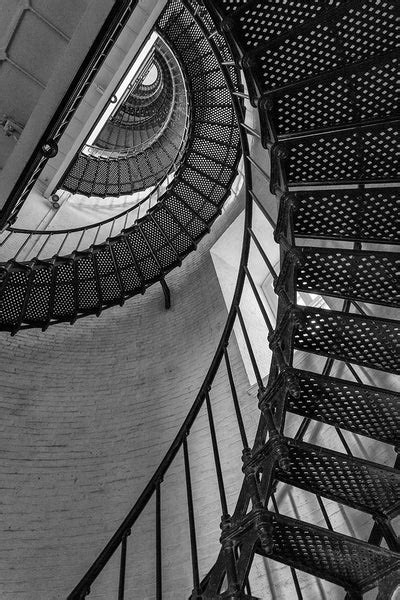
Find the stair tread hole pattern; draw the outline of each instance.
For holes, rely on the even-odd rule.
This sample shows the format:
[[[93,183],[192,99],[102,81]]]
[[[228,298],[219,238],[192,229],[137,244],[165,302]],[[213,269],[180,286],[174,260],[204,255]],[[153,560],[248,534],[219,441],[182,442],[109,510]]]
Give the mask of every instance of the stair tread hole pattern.
[[[305,320],[305,326],[303,330],[296,330],[294,337],[294,347],[300,350],[331,357],[376,369],[400,374],[400,362],[399,358],[400,340],[400,323],[356,315],[348,315],[332,311],[310,308],[302,310]]]
[[[271,113],[271,119],[275,125],[277,134],[281,135],[336,126],[359,121],[388,118],[393,117],[399,114],[399,99],[395,83],[398,71],[399,60],[395,58],[385,64],[375,65],[364,71],[347,75],[341,74],[330,80],[318,82],[287,91],[274,98],[274,107]]]
[[[398,555],[381,549],[359,544],[354,540],[330,533],[320,528],[308,526],[293,519],[282,517],[274,517],[274,549],[271,555],[273,559],[295,566],[300,569],[347,587],[353,586],[359,589],[369,589],[380,575],[398,567],[400,562]]]
[[[384,189],[366,189],[363,194],[356,190],[338,190],[315,192],[296,192],[297,208],[294,214],[295,234],[301,236],[313,236],[346,239],[360,239],[393,242],[398,242],[400,238],[400,226],[396,225],[400,211],[400,196],[398,190],[388,188]]]
[[[300,384],[300,396],[296,398],[288,394],[286,400],[286,406],[287,410],[308,418],[335,426],[395,446],[400,446],[400,395],[378,388],[363,386],[340,379],[327,377],[304,371],[296,370],[294,372]]]
[[[56,288],[54,298],[53,312],[52,316],[55,318],[62,318],[73,317],[75,310],[74,277],[74,270],[71,262],[57,265]]]
[[[132,247],[134,250],[136,259],[142,274],[146,282],[155,280],[160,274],[160,270],[141,234],[138,227],[130,232],[128,236]]]
[[[103,300],[105,303],[109,302],[111,303],[117,301],[121,297],[122,291],[120,287],[111,255],[108,247],[98,249],[95,254],[95,259],[97,263],[100,280],[101,291]]]
[[[305,261],[298,269],[297,278],[298,289],[304,291],[314,291],[323,294],[341,297],[350,297],[361,301],[381,304],[395,307],[400,305],[399,275],[400,271],[400,253],[349,252],[348,251],[302,248]]]
[[[360,460],[326,450],[310,444],[305,444],[286,439],[289,450],[290,470],[286,472],[277,468],[274,475],[281,481],[333,500],[373,514],[378,513],[384,514],[400,507],[400,473],[392,469],[383,469]]]
[[[166,270],[172,266],[177,261],[177,256],[163,234],[154,222],[150,221],[146,221],[141,224],[141,228],[147,239],[161,267]]]
[[[121,279],[126,293],[133,293],[141,288],[141,280],[134,263],[124,238],[120,238],[112,242],[114,255],[115,255]]]
[[[96,280],[94,264],[95,257],[91,255],[83,257],[81,257],[77,260],[78,276],[78,288],[79,306],[81,310],[88,310],[97,307],[99,303],[99,299]]]
[[[290,184],[328,181],[332,182],[365,180],[369,181],[396,180],[399,176],[399,160],[397,150],[399,142],[399,128],[397,123],[378,127],[372,127],[360,130],[339,132],[331,135],[318,135],[285,142],[288,149],[287,168],[287,176]]]
[[[347,12],[326,23],[317,23],[311,31],[305,31],[284,39],[279,44],[257,50],[260,66],[257,70],[264,92],[295,81],[318,75],[331,70],[393,49],[398,45],[395,9],[389,2],[381,1],[378,7],[376,2],[365,2],[358,6],[349,8]]]
[[[171,195],[168,199],[168,208],[183,225],[186,229],[191,237],[196,240],[200,238],[204,233],[204,225],[201,220],[188,210],[184,204],[177,196]]]
[[[24,322],[35,323],[39,323],[46,320],[50,300],[51,288],[51,283],[52,275],[50,267],[35,269],[34,276],[31,284],[31,288],[24,318]]]
[[[314,18],[331,6],[337,6],[341,4],[339,0],[327,2],[323,0],[316,0],[309,2],[305,2],[301,0],[290,0],[284,3],[280,0],[270,0],[266,2],[258,2],[256,5],[240,11],[240,14],[235,17],[238,24],[238,33],[244,46],[250,50],[267,41],[271,38],[278,36],[287,31],[293,29],[297,26]]]

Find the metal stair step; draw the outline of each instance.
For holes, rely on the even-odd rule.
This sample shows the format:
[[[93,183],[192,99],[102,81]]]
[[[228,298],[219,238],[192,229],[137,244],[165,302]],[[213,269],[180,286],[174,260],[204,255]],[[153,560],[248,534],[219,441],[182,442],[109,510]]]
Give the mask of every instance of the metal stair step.
[[[386,319],[368,317],[357,314],[348,314],[336,311],[307,307],[297,309],[303,324],[303,329],[295,326],[293,343],[296,349],[333,358],[342,361],[356,364],[400,375],[400,362],[399,358],[400,340],[400,322]]]
[[[250,71],[255,77],[261,94],[294,82],[309,78],[349,64],[393,50],[398,46],[397,37],[397,19],[395,2],[388,0],[379,4],[371,0],[361,3],[357,1],[347,2],[329,11],[322,11],[321,17],[307,21],[301,26],[266,43],[262,43],[257,47],[245,54],[244,63],[248,62]],[[263,27],[268,29],[268,20]]]
[[[96,248],[94,255],[94,258],[97,264],[102,298],[105,304],[112,304],[119,301],[123,292],[120,285],[111,253],[110,248],[106,243]]]
[[[399,283],[400,261],[400,253],[309,247],[301,247],[303,261],[296,269],[297,290],[325,295],[351,299],[395,307],[400,306],[400,287]]]
[[[394,392],[379,388],[360,384],[341,379],[297,369],[290,370],[298,381],[300,390],[297,398],[286,392],[285,406],[286,410],[307,418],[318,421],[395,446],[400,448],[400,393]]]
[[[323,238],[396,244],[400,244],[400,229],[397,218],[400,211],[400,198],[397,188],[367,188],[363,190],[357,189],[344,189],[324,191],[305,191],[297,192],[292,198],[295,204],[295,209],[293,215],[295,236],[318,239]]]
[[[284,177],[289,186],[326,185],[333,184],[399,182],[399,162],[397,150],[399,139],[399,121],[388,121],[379,124],[367,125],[325,133],[314,134],[284,141],[276,145],[272,152],[274,164],[278,173],[279,164],[284,172]]]
[[[267,0],[261,3],[254,1],[236,3],[235,12],[229,10],[233,3],[222,0],[221,5],[229,11],[229,25],[233,25],[232,33],[236,39],[240,39],[243,47],[250,50],[272,39],[296,28],[304,23],[308,23],[323,12],[325,14],[327,10],[342,4],[344,0],[314,0],[306,2],[299,0],[290,0],[284,3],[280,0]]]
[[[336,584],[348,590],[362,593],[376,586],[378,580],[400,567],[400,557],[398,553],[374,546],[345,535],[337,533],[282,515],[270,512],[270,517],[273,524],[273,533],[274,545],[272,553],[268,557]],[[263,554],[260,543],[256,549],[259,554]]]
[[[400,510],[400,471],[318,446],[288,438],[284,438],[289,451],[290,468],[285,472],[277,466],[275,470],[275,477],[280,481],[349,506],[360,511],[392,517],[396,516]]]
[[[272,127],[276,139],[291,134],[297,134],[364,121],[395,118],[399,113],[398,95],[395,83],[399,66],[399,58],[393,51],[388,57],[384,56],[374,61],[368,60],[365,65],[353,65],[333,74],[296,84],[289,89],[286,88],[266,95],[263,106],[266,104],[265,115]]]

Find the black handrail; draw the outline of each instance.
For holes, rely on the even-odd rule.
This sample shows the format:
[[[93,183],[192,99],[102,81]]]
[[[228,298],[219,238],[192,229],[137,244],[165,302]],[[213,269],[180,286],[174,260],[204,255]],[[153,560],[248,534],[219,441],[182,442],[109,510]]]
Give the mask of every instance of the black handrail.
[[[140,515],[152,497],[178,452],[182,447],[199,412],[203,405],[221,363],[225,355],[225,351],[231,335],[236,318],[245,280],[245,272],[244,267],[248,262],[250,246],[250,236],[248,232],[252,222],[252,203],[250,191],[252,184],[252,176],[251,165],[246,158],[249,154],[248,139],[240,123],[244,122],[244,112],[241,99],[234,92],[236,91],[232,84],[229,73],[228,68],[221,65],[221,69],[231,96],[239,131],[240,139],[244,160],[244,174],[246,195],[245,208],[245,222],[239,270],[234,293],[227,319],[222,335],[210,366],[194,402],[188,414],[166,454],[152,477],[133,507],[117,530],[89,569],[68,597],[67,600],[80,600],[83,594],[88,593],[91,585],[117,549]],[[190,5],[184,0],[183,3],[192,15],[194,19],[196,15],[191,10]],[[216,57],[220,58],[216,47],[209,41]],[[197,19],[197,25],[201,24]]]

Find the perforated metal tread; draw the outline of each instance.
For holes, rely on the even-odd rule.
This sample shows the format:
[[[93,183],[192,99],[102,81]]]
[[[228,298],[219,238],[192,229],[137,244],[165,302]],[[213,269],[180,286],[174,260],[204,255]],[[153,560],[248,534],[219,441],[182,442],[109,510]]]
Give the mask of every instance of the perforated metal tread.
[[[232,20],[231,15],[225,20],[226,26],[230,27],[235,38],[240,40],[243,48],[251,50],[265,44],[275,38],[296,28],[301,25],[310,21],[326,11],[343,3],[343,0],[310,0],[306,2],[299,0],[290,0],[284,3],[280,0],[274,0],[241,2],[239,6],[232,6],[234,2],[226,2],[222,0],[221,4],[229,13],[235,12]]]
[[[300,390],[299,396],[295,397],[286,392],[285,406],[287,411],[318,421],[398,447],[400,447],[400,394],[379,388],[360,384],[337,378],[317,374],[302,370],[292,369],[293,374],[299,382]]]
[[[384,319],[367,317],[356,314],[347,314],[335,311],[307,307],[298,309],[304,324],[304,328],[300,330],[296,325],[293,342],[296,349],[333,358],[341,361],[348,362],[400,375],[400,322]]]
[[[400,226],[398,222],[398,216],[400,212],[400,196],[398,188],[368,188],[364,190],[352,189],[296,192],[292,198],[295,204],[295,209],[293,214],[294,232],[296,236],[311,238],[323,238],[358,241],[364,241],[396,244],[400,244]]]
[[[398,515],[400,508],[400,471],[363,460],[307,443],[285,438],[286,445],[289,451],[290,469],[284,471],[278,467],[275,468],[275,476],[279,481],[292,485],[371,514],[377,514],[393,516]]]
[[[379,579],[400,567],[400,558],[399,554],[360,541],[345,535],[336,533],[292,518],[270,512],[270,516],[273,524],[273,534],[274,546],[273,551],[269,558],[279,561],[334,583],[348,590],[364,592],[374,587]],[[258,553],[263,554],[260,544],[257,548]]]
[[[331,133],[321,133],[288,140],[277,144],[272,154],[274,163],[280,163],[282,167],[289,186],[364,183],[398,182],[400,178],[400,161],[397,150],[400,139],[399,121],[390,121],[375,125],[364,125]],[[284,151],[285,157],[281,157]]]
[[[296,81],[300,81],[373,56],[378,56],[398,47],[396,3],[388,0],[377,3],[373,0],[357,1],[345,2],[328,12],[324,10],[319,18],[312,19],[290,32],[259,46],[246,54],[244,65],[248,59],[249,68],[256,79],[260,92],[264,93]],[[264,29],[268,29],[268,22],[264,22]]]
[[[296,269],[297,290],[303,291],[385,305],[396,307],[400,306],[400,253],[378,252],[355,250],[308,247],[301,248],[304,261]]]
[[[364,63],[349,66],[310,80],[305,81],[266,95],[267,105],[266,112],[273,127],[275,137],[282,138],[287,135],[366,121],[398,117],[400,109],[396,83],[399,67],[399,57],[397,51],[381,57],[377,60],[369,60]]]

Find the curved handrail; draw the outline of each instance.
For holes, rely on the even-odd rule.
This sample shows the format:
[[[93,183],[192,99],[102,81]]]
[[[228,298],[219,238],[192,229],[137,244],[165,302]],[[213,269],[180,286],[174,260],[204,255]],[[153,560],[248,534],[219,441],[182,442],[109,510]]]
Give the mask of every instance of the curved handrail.
[[[244,163],[243,170],[245,190],[245,217],[241,255],[239,269],[234,292],[225,326],[210,366],[198,393],[187,416],[160,464],[133,507],[100,554],[81,580],[66,600],[77,600],[85,597],[90,591],[90,586],[120,545],[152,497],[178,452],[182,447],[198,414],[204,403],[208,392],[218,371],[233,330],[246,277],[246,266],[248,262],[251,238],[249,231],[252,223],[252,170],[249,158],[249,144],[245,130],[241,125],[244,121],[245,117],[242,99],[237,94],[230,76],[229,67],[225,66],[213,38],[209,36],[210,32],[205,31],[214,55],[218,61],[231,97],[238,128]],[[204,26],[198,18],[198,11],[193,11],[191,5],[185,0],[181,1],[204,32]]]

